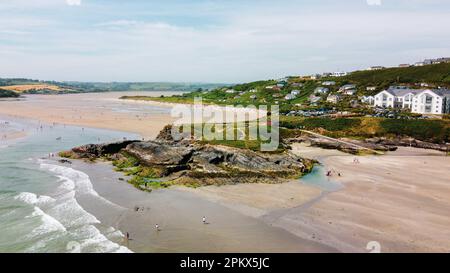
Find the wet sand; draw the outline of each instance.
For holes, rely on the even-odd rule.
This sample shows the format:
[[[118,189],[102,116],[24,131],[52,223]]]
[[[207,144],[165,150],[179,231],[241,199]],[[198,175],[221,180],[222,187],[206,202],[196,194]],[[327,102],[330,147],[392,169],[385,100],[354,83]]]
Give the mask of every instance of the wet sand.
[[[54,95],[25,95],[25,99],[10,101],[0,101],[0,114],[37,120],[51,124],[53,123],[105,129],[117,130],[139,134],[145,138],[151,139],[155,137],[162,128],[166,125],[176,120],[170,116],[171,107],[167,105],[153,106],[138,104],[125,100],[118,100],[119,97],[126,95],[143,95],[154,96],[178,94],[182,92],[154,92],[116,92],[100,93],[78,94]]]
[[[343,189],[329,194],[316,203],[309,209],[301,211],[291,210],[276,221],[275,225],[285,227],[293,233],[304,238],[320,238],[322,242],[334,247],[343,252],[367,252],[367,242],[376,241],[380,243],[382,252],[450,252],[450,157],[445,157],[443,153],[434,151],[410,148],[400,148],[395,152],[391,152],[384,156],[374,156],[358,157],[360,164],[352,163],[355,157],[350,155],[334,155],[323,157],[323,162],[328,170],[334,169],[342,173],[342,177],[336,177],[331,178],[345,185]],[[330,151],[325,152],[321,149],[316,149],[319,156]]]
[[[0,144],[4,144],[9,141],[19,139],[25,137],[28,133],[24,130],[20,130],[11,126],[5,119],[4,121],[0,115]]]
[[[341,173],[342,177],[334,175],[331,179],[343,185],[342,189],[332,192],[322,192],[318,194],[296,186],[299,191],[291,190],[294,184],[272,185],[241,185],[222,187],[209,187],[191,191],[203,198],[217,201],[232,209],[260,219],[268,224],[282,228],[299,237],[330,246],[342,252],[356,252],[365,253],[370,251],[366,248],[369,242],[375,241],[381,244],[381,252],[450,252],[450,157],[436,151],[411,148],[402,148],[383,156],[370,156],[358,157],[360,164],[353,163],[355,156],[336,151],[298,145],[294,145],[293,150],[300,155],[321,160],[327,170],[334,170]],[[288,202],[294,195],[299,202]]]
[[[80,204],[88,211],[94,214],[103,223],[119,229],[125,234],[129,232],[132,240],[121,242],[135,252],[226,252],[258,252],[262,253],[273,252],[335,252],[335,249],[310,240],[306,240],[296,236],[280,228],[271,226],[260,219],[248,216],[207,198],[200,198],[195,194],[185,190],[174,188],[163,190],[157,190],[150,193],[140,191],[123,181],[119,181],[121,174],[113,172],[109,163],[90,164],[77,161],[72,167],[87,173],[90,177],[96,191],[102,196],[121,207],[113,208],[107,204],[103,206],[91,200],[79,200]],[[207,216],[208,225],[202,223],[202,216]],[[157,223],[160,227],[161,231],[154,230]],[[139,211],[134,210],[139,207]]]

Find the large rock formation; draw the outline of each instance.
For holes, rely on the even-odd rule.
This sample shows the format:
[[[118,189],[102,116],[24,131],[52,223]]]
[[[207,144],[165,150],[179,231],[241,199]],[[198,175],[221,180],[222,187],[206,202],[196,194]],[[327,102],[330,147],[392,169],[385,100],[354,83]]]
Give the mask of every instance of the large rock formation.
[[[131,157],[137,160],[140,166],[154,170],[161,178],[179,184],[198,185],[215,185],[245,183],[280,183],[293,178],[298,178],[304,173],[311,170],[313,162],[299,157],[287,151],[281,154],[266,154],[243,149],[214,145],[204,145],[183,142],[177,143],[159,139],[154,141],[126,141],[118,143],[96,145],[92,144],[75,148],[70,152],[74,157],[90,159],[108,155],[112,160]]]

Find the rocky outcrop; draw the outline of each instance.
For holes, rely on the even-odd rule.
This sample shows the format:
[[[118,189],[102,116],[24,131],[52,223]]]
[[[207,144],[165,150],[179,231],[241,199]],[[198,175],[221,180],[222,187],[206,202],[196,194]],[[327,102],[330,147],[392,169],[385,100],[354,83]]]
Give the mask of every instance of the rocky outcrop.
[[[112,155],[118,153],[129,145],[136,142],[138,142],[134,140],[126,141],[112,143],[100,144],[91,144],[78,147],[72,149],[72,153],[74,153],[77,157],[82,158],[95,158],[107,155]]]
[[[176,143],[158,140],[159,141],[128,141],[111,144],[87,145],[75,148],[71,152],[76,154],[78,158],[90,158],[108,155],[113,159],[122,158],[126,156],[137,159],[139,166],[152,169],[163,179],[169,180],[177,184],[200,185],[215,185],[245,183],[280,183],[292,178],[298,178],[304,173],[310,171],[313,165],[312,161],[298,157],[290,152],[285,152],[281,154],[268,154],[224,146]]]
[[[392,139],[384,138],[372,138],[370,139],[366,139],[365,142],[369,144],[379,145],[383,145],[389,147],[413,147],[418,148],[438,150],[439,151],[446,152],[450,151],[450,145],[442,144],[438,144],[426,142],[410,138],[396,138]]]
[[[367,143],[360,141],[348,139],[339,139],[334,140],[329,138],[314,137],[308,136],[302,136],[302,137],[285,140],[288,143],[300,143],[305,142],[309,143],[312,147],[319,147],[325,149],[333,149],[341,151],[346,153],[353,154],[375,154],[375,151],[385,152],[388,151],[395,151],[398,147],[372,143]]]

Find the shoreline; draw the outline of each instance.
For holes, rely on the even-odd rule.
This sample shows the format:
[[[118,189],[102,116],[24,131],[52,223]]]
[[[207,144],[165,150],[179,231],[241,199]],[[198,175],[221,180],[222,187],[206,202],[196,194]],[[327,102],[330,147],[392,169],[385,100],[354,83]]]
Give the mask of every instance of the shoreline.
[[[114,171],[109,163],[102,162],[92,164],[76,161],[73,167],[88,174],[96,191],[104,198],[127,209],[123,211],[107,212],[99,206],[93,206],[87,201],[80,200],[81,205],[95,215],[104,223],[120,230],[125,235],[128,231],[132,239],[128,243],[124,240],[123,245],[136,252],[202,252],[218,252],[222,253],[237,252],[245,253],[258,252],[264,253],[275,252],[279,253],[288,252],[294,253],[301,252],[333,252],[337,250],[313,241],[302,239],[280,228],[269,225],[258,217],[254,217],[229,208],[218,202],[205,198],[198,198],[197,194],[178,187],[160,190],[156,190],[151,193],[141,191],[124,181],[118,181],[123,175]],[[207,217],[209,224],[205,226],[201,221],[203,216]],[[160,225],[161,231],[155,231],[154,224]],[[260,238],[272,238],[261,242]],[[139,207],[139,211],[134,210]]]

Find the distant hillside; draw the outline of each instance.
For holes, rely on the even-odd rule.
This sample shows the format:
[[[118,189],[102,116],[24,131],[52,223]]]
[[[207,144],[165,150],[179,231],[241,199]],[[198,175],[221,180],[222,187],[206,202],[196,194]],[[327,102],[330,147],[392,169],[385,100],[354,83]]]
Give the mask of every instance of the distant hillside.
[[[384,89],[392,85],[401,84],[408,84],[412,85],[416,84],[425,83],[437,86],[450,87],[450,63],[441,63],[443,64],[429,65],[418,67],[394,68],[389,68],[381,70],[369,71],[358,71],[341,78],[330,78],[330,80],[334,80],[340,83],[344,82],[357,84],[360,87],[376,86],[380,89]]]
[[[108,83],[96,82],[67,82],[45,81],[18,78],[16,79],[0,79],[0,88],[17,92],[22,93],[34,94],[39,93],[49,94],[58,93],[75,93],[98,92],[121,91],[193,91],[201,89],[203,90],[207,89],[209,90],[223,86],[224,84],[194,83],[175,83],[153,82],[112,82]]]
[[[12,91],[8,90],[0,89],[0,98],[6,98],[15,97],[19,97],[19,94],[16,93]]]

